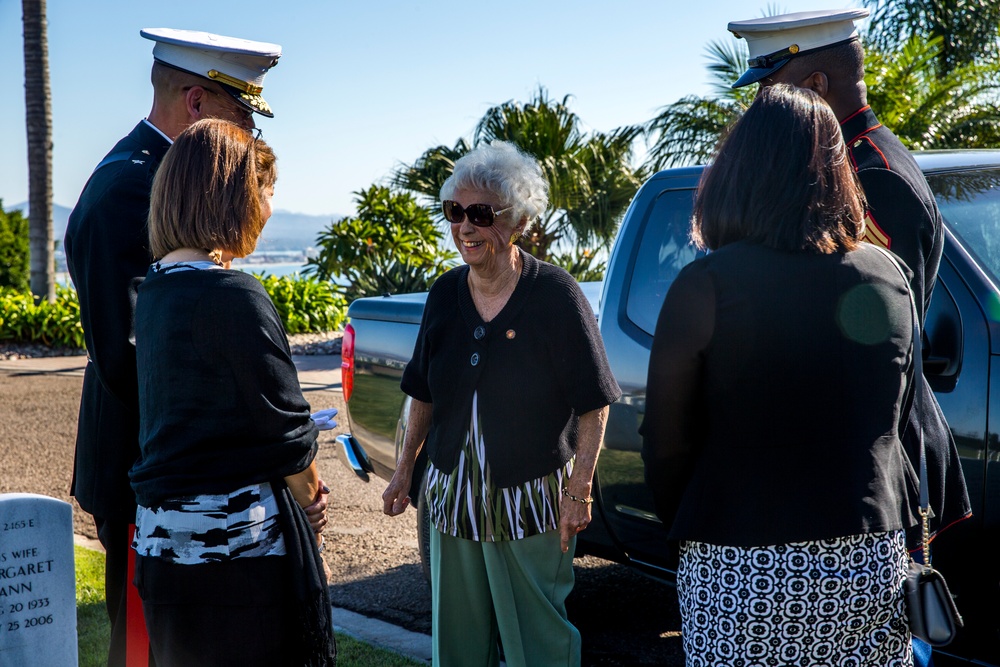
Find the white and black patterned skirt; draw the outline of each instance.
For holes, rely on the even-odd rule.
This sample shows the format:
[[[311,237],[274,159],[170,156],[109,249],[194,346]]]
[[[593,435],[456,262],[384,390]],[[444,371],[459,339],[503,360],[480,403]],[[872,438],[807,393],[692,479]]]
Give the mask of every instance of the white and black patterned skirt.
[[[682,620],[683,643],[687,667],[796,665],[852,667],[912,665],[912,652],[902,590],[908,562],[903,530],[773,546],[744,548],[693,542],[683,542],[677,584]]]

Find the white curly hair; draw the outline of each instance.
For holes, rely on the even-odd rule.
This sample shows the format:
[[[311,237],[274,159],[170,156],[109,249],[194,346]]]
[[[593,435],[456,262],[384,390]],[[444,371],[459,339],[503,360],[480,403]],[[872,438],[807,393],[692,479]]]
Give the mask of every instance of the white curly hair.
[[[452,199],[456,191],[464,189],[476,189],[491,192],[499,197],[503,207],[513,206],[516,221],[526,217],[529,225],[541,216],[548,207],[548,184],[536,159],[522,151],[512,143],[496,140],[488,144],[482,144],[456,161],[453,172],[443,184],[440,191],[440,200]]]

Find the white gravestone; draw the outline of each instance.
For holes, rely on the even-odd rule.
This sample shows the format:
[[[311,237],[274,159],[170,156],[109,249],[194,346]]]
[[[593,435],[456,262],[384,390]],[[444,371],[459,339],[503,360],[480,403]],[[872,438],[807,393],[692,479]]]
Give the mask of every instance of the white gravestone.
[[[68,503],[42,495],[16,493],[0,495],[0,665],[42,667],[74,667],[78,666],[76,604],[72,509]]]

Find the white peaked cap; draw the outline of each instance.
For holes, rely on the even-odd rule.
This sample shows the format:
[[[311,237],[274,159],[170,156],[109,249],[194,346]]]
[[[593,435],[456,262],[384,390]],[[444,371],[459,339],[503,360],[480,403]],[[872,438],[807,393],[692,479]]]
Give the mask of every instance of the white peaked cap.
[[[855,21],[865,18],[871,13],[866,9],[847,9],[843,10],[825,10],[793,13],[742,21],[729,22],[727,29],[737,37],[746,39],[749,49],[748,69],[732,87],[736,88],[756,82],[768,76],[794,58],[856,39],[858,35]]]
[[[217,82],[238,102],[253,111],[269,117],[274,117],[270,107],[261,95],[265,75],[277,62],[281,55],[280,45],[212,34],[206,32],[165,28],[147,28],[140,31],[142,37],[154,41],[153,56],[155,60],[171,67]]]

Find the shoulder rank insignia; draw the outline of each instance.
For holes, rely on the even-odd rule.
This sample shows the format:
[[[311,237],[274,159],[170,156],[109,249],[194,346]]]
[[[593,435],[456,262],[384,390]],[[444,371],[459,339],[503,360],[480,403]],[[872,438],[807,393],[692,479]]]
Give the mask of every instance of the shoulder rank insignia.
[[[872,216],[870,211],[866,211],[865,222],[864,241],[868,242],[886,249],[891,249],[891,237],[877,224]]]

